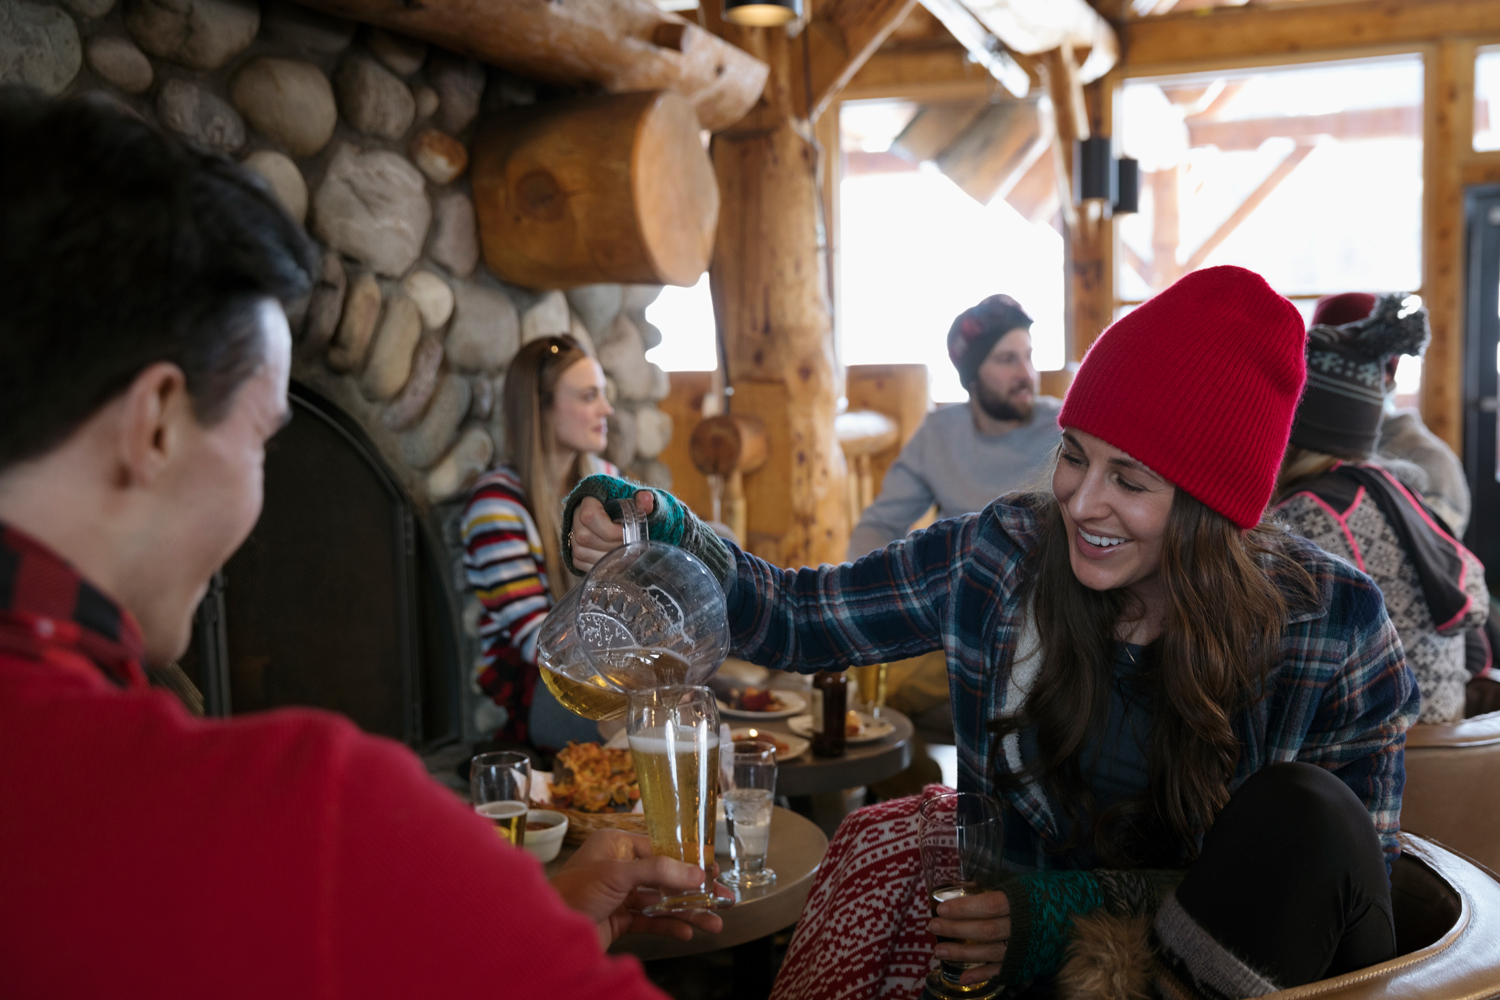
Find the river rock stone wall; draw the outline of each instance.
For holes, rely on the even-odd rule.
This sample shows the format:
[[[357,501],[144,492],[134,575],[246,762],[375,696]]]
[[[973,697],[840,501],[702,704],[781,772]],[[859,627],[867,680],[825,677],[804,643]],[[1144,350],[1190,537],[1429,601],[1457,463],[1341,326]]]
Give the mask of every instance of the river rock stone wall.
[[[536,84],[416,40],[329,16],[280,0],[0,0],[0,83],[24,83],[51,95],[95,92],[196,145],[233,157],[262,177],[284,206],[324,248],[317,287],[290,318],[297,337],[293,375],[329,397],[362,425],[444,541],[470,659],[475,651],[477,608],[464,583],[456,525],[465,492],[481,471],[504,459],[501,395],[506,367],[523,342],[550,334],[571,333],[601,360],[614,406],[606,457],[643,482],[668,488],[671,474],[657,459],[672,435],[671,419],[655,405],[669,393],[667,375],[644,356],[661,338],[644,314],[660,286],[595,285],[565,291],[516,287],[500,280],[482,265],[467,170],[469,143],[485,115],[552,96]]]

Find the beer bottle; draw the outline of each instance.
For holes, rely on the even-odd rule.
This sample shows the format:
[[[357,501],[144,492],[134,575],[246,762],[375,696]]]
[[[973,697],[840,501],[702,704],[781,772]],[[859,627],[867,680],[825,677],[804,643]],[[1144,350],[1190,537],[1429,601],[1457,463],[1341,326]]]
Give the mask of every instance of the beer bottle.
[[[812,731],[811,744],[814,755],[821,757],[838,757],[844,755],[846,747],[847,678],[843,672],[819,671],[813,678],[811,693],[811,709]]]

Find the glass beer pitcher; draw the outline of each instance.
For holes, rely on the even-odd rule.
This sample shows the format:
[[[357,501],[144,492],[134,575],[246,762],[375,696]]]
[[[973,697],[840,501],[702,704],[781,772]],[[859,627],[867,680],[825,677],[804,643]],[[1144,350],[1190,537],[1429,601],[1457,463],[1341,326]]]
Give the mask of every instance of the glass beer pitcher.
[[[564,706],[584,717],[597,720],[623,718],[629,693],[660,687],[703,684],[717,669],[730,649],[727,610],[722,588],[704,562],[679,547],[648,540],[645,520],[631,497],[620,501],[625,543],[601,559],[578,586],[552,608],[538,634],[538,663],[544,683]]]

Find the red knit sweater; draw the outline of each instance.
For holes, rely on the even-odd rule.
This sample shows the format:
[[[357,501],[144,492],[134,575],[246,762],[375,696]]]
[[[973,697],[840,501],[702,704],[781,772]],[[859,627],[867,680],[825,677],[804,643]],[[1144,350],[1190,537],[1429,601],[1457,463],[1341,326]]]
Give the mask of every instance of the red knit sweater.
[[[223,722],[192,719],[170,696],[147,688],[136,661],[141,642],[133,621],[36,543],[0,525],[0,960],[0,993],[6,997],[255,998],[579,997],[660,998],[634,960],[603,956],[592,925],[550,890],[535,859],[500,842],[491,828],[430,779],[410,752],[325,713],[290,709]]]

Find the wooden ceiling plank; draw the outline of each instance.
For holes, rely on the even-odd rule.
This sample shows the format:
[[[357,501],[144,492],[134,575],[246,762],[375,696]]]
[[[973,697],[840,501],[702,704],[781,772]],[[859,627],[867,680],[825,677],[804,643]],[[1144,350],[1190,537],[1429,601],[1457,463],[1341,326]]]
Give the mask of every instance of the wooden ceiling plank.
[[[1126,26],[1127,66],[1133,74],[1198,63],[1231,63],[1235,60],[1341,49],[1429,42],[1447,36],[1494,33],[1500,24],[1495,0],[1427,0],[1399,4],[1386,0],[1353,0],[1349,2],[1320,4],[1293,2],[1199,11],[1133,21]]]
[[[967,58],[966,50],[956,44],[942,48],[913,50],[900,49],[879,51],[872,56],[846,86],[840,96],[841,100],[857,100],[899,98],[934,101],[967,98],[985,99],[998,86],[992,76]]]

